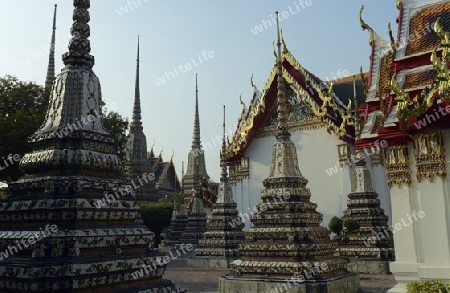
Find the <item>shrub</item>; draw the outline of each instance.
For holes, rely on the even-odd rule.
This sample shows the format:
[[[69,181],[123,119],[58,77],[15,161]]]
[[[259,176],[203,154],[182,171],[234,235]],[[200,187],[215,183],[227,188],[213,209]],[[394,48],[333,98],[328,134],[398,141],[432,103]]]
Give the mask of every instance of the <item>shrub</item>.
[[[342,232],[343,226],[343,221],[339,218],[335,216],[330,220],[330,221],[328,225],[329,229],[334,233],[337,235],[338,235]]]
[[[448,284],[443,283],[439,280],[438,280],[432,279],[434,280],[427,280],[419,282],[418,281],[414,281],[410,282],[407,286],[407,293],[445,293],[450,292],[450,284],[446,283]]]
[[[141,205],[141,213],[144,223],[151,231],[155,233],[155,241],[154,245],[156,248],[161,241],[160,233],[170,224],[170,222],[173,210],[173,199],[172,198],[156,203],[149,203]]]

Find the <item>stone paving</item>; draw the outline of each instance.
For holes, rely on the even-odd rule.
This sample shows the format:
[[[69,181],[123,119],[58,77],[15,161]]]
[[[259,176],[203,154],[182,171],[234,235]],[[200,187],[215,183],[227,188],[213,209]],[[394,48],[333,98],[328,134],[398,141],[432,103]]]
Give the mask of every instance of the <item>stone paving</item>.
[[[181,258],[174,260],[169,264],[164,277],[171,280],[176,284],[184,288],[188,289],[188,293],[217,293],[218,285],[218,278],[228,273],[229,269],[207,269],[189,268],[187,267],[185,258]],[[384,293],[395,285],[395,281],[393,275],[367,275],[364,274],[360,275],[361,283],[360,293]],[[256,292],[241,292],[244,293],[258,293]]]

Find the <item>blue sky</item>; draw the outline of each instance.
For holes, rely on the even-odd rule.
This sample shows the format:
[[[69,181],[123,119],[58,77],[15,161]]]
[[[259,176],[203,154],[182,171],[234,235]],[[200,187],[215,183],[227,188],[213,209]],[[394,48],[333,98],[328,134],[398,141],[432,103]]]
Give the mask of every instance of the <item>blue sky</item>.
[[[239,98],[240,93],[247,105],[252,95],[250,79],[253,73],[255,83],[261,90],[273,65],[272,43],[276,37],[275,25],[269,26],[276,10],[285,16],[280,23],[288,48],[304,67],[322,79],[331,78],[339,71],[358,72],[361,65],[365,71],[369,69],[369,33],[361,30],[358,17],[360,6],[364,4],[363,18],[383,38],[388,39],[387,26],[390,21],[396,36],[397,29],[396,18],[399,13],[395,6],[395,0],[364,1],[360,0],[277,0],[214,1],[200,0],[181,1],[167,0],[92,0],[90,9],[91,21],[91,54],[95,56],[94,71],[101,80],[103,100],[109,104],[116,103],[118,112],[126,117],[131,117],[134,89],[137,34],[140,34],[140,78],[143,122],[149,148],[155,139],[155,153],[164,148],[163,158],[168,160],[175,151],[174,160],[179,174],[181,174],[181,160],[186,162],[192,139],[195,90],[195,73],[198,73],[201,133],[203,143],[210,143],[213,147],[205,152],[208,173],[214,181],[219,181],[219,144],[214,142],[217,135],[222,136],[222,104],[227,106],[226,128],[234,131],[241,109]],[[0,1],[3,5],[0,11],[1,42],[0,51],[0,77],[10,73],[22,80],[44,83],[46,73],[54,4],[58,4],[56,41],[56,74],[63,66],[60,56],[66,52],[72,18],[72,1],[28,0]],[[157,82],[165,76],[165,83]],[[255,34],[257,25],[261,30]]]

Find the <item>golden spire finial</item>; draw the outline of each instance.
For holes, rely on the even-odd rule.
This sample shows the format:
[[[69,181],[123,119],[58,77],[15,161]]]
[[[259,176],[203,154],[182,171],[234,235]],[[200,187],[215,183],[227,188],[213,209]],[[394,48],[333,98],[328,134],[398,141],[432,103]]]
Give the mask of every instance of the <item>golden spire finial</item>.
[[[364,9],[364,5],[362,5],[360,9],[360,16],[359,14],[360,24],[362,29],[365,30],[367,29],[369,31],[370,35],[369,45],[372,45],[372,41],[374,40],[374,31],[370,26],[366,24],[362,18],[362,13]]]
[[[403,0],[396,0],[396,5],[397,9],[400,9],[400,5],[402,1]]]

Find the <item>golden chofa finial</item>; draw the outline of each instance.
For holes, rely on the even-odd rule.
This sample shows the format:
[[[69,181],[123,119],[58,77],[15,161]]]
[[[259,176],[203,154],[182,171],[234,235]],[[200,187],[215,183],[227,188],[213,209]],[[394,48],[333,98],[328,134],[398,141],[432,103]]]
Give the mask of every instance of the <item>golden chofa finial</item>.
[[[395,40],[393,36],[393,34],[390,23],[388,23],[388,31],[391,43],[391,48],[393,52],[392,56],[392,60],[396,59],[395,58],[396,52],[397,47],[396,49],[396,44]]]
[[[159,154],[159,158],[161,159],[162,162],[162,154],[164,150],[163,144],[160,152]]]
[[[283,37],[282,30],[281,28],[280,30],[280,37],[282,44],[282,52],[283,54],[287,52],[287,47]]]
[[[397,9],[400,9],[400,7],[402,0],[396,0],[396,5]]]
[[[152,150],[155,145],[155,141],[156,143],[155,139],[153,139],[153,143],[151,147]]]
[[[362,18],[362,13],[364,9],[364,5],[362,5],[360,11],[360,16],[359,14],[361,28],[364,30],[368,30],[370,34],[369,46],[370,44],[371,46],[374,39],[374,31],[370,26],[366,24]]]
[[[247,109],[246,105],[242,100],[242,92],[239,97],[241,105],[242,105],[243,111],[245,113]]]
[[[274,43],[273,41],[272,46],[272,48],[274,56],[275,56],[274,63],[276,66],[278,59],[275,48]]]

